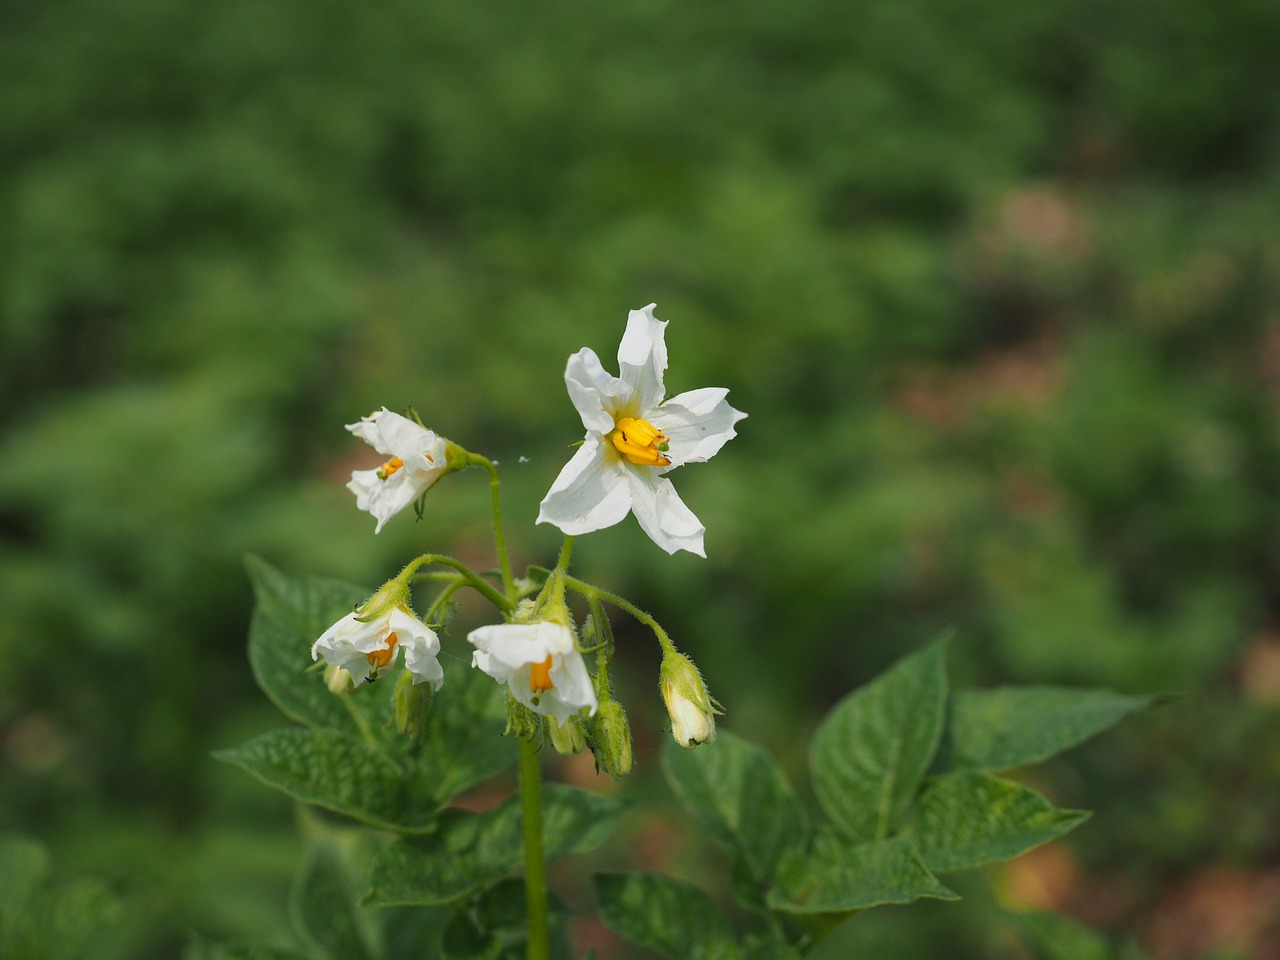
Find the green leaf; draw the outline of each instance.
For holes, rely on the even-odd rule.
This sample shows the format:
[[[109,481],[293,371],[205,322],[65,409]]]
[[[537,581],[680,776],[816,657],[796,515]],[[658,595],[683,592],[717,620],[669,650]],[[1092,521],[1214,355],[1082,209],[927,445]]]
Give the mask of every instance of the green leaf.
[[[439,942],[444,928],[453,912],[450,907],[389,907],[368,912],[380,934],[380,960],[436,960],[440,954]]]
[[[1035,953],[1038,960],[1112,960],[1113,952],[1107,939],[1100,933],[1068,917],[1048,912],[1025,912],[1012,916],[1024,941]]]
[[[353,729],[352,704],[329,691],[311,657],[311,647],[323,632],[373,591],[337,581],[311,577],[291,578],[259,558],[250,556],[245,561],[257,600],[251,621],[249,637],[249,660],[256,682],[288,718],[309,726],[348,730]]]
[[[238,941],[219,943],[196,937],[183,953],[184,960],[313,960],[310,956],[301,952],[244,941]]]
[[[648,873],[597,874],[594,879],[599,913],[605,924],[629,941],[647,947],[675,960],[736,960],[741,956],[728,921],[713,901],[697,887],[671,877]]]
[[[1082,689],[1046,686],[1028,686],[957,692],[951,699],[949,722],[936,768],[943,771],[983,770],[996,772],[1035,763],[1075,746],[1128,716],[1162,699],[1161,695],[1129,696],[1102,689]]]
[[[673,790],[706,827],[712,840],[733,852],[759,882],[771,882],[779,862],[787,852],[801,846],[807,838],[805,811],[775,762],[767,753],[725,731],[712,743],[690,750],[668,741],[662,757],[663,770]]]
[[[840,914],[885,904],[905,904],[921,898],[949,900],[958,899],[957,895],[942,884],[928,869],[910,842],[900,837],[850,845],[844,837],[829,829],[818,834],[808,855],[791,861],[783,871],[780,885],[769,892],[767,900],[772,909],[795,914]]]
[[[978,772],[967,772],[939,778],[931,782],[921,796],[917,815],[903,833],[911,838],[925,863],[933,871],[950,872],[1010,859],[1063,835],[1089,818],[1089,812],[1057,808],[1039,793],[1023,785]]]
[[[944,658],[946,646],[945,638],[898,662],[895,666],[837,704],[815,734],[810,750],[810,764],[817,798],[834,821],[855,840],[884,839],[913,796],[933,758],[942,733],[947,693]]]
[[[482,672],[468,666],[447,671],[444,686],[433,696],[430,711],[419,742],[415,775],[421,787],[420,793],[441,807],[472,786],[498,773],[515,762],[516,754],[513,739],[502,735],[506,724],[505,689]]]
[[[6,918],[22,914],[48,878],[50,869],[48,853],[41,844],[24,836],[9,834],[0,837],[0,923]]]
[[[294,925],[303,939],[318,948],[328,956],[354,960],[370,957],[364,934],[364,923],[345,865],[332,844],[316,841],[310,845],[290,894],[290,912]]]
[[[441,814],[438,830],[431,835],[398,841],[385,848],[374,860],[370,891],[364,902],[373,905],[428,905],[448,903],[480,890],[517,869],[523,861],[522,813],[517,795],[490,811],[479,815],[451,809]],[[543,788],[543,842],[547,859],[566,853],[593,849],[605,841],[624,805],[616,799],[550,783]]]
[[[333,730],[286,729],[269,732],[236,748],[215,752],[214,757],[237,765],[258,779],[298,800],[345,815],[371,826],[393,830],[420,830],[430,825],[433,812],[407,806],[404,776],[398,764],[359,739]]]

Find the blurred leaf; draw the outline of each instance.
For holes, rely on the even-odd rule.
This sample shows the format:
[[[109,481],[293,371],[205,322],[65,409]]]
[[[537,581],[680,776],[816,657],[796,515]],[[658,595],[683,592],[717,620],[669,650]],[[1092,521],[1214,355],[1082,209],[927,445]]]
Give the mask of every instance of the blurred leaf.
[[[385,907],[370,911],[371,920],[380,931],[380,960],[435,960],[439,955],[439,943],[443,930],[453,911],[446,907]]]
[[[1096,931],[1072,919],[1059,914],[1044,912],[1026,912],[1011,915],[1022,939],[1034,952],[1038,960],[1113,960],[1114,953],[1106,938]]]
[[[1089,812],[1056,808],[1040,794],[1025,786],[978,772],[966,772],[942,777],[929,783],[920,797],[918,811],[904,832],[914,843],[926,865],[933,871],[944,872],[963,870],[993,862],[1011,859],[1068,832],[1089,818]]]
[[[245,561],[257,600],[250,628],[249,659],[257,684],[290,719],[309,726],[348,730],[355,728],[350,706],[329,690],[311,656],[311,647],[324,631],[370,595],[372,591],[336,581],[310,577],[290,577],[258,558],[250,556]]]
[[[822,830],[817,835],[808,855],[794,859],[784,868],[779,885],[769,892],[767,902],[772,909],[795,914],[840,914],[885,904],[905,904],[924,897],[945,900],[959,899],[957,895],[942,884],[928,869],[911,843],[900,837],[853,844],[835,831]]]
[[[290,896],[290,915],[301,937],[330,957],[357,960],[371,957],[363,932],[364,924],[345,865],[333,845],[318,839],[309,846]]]
[[[807,831],[805,811],[775,762],[766,752],[724,730],[714,742],[689,750],[669,741],[662,755],[663,770],[673,790],[706,827],[712,839],[741,859],[757,882],[771,882],[780,859],[805,842]]]
[[[500,772],[515,761],[515,746],[511,738],[502,736],[506,723],[504,689],[480,671],[466,666],[447,671],[444,686],[432,696],[430,711],[415,753],[415,776],[423,794],[442,806],[470,787]]]
[[[21,914],[47,880],[49,873],[49,858],[46,849],[34,840],[14,834],[0,835],[0,919]]]
[[[613,930],[628,940],[656,951],[673,960],[738,960],[741,956],[730,924],[717,905],[699,888],[675,878],[649,873],[621,873],[617,874],[597,874],[594,879],[600,918]]]
[[[372,868],[371,889],[364,902],[373,905],[431,905],[448,903],[475,892],[516,870],[523,861],[522,813],[518,794],[487,813],[477,814],[448,809],[439,818],[437,831],[431,835],[395,842],[379,853]],[[546,858],[593,849],[606,839],[624,806],[614,798],[549,783],[543,789],[543,839]]]
[[[942,733],[947,693],[944,638],[899,661],[896,665],[837,704],[817,730],[810,747],[810,764],[815,790],[822,805],[835,822],[852,837],[863,840],[884,838],[910,801],[933,758]]]
[[[240,941],[220,943],[197,937],[188,946],[183,955],[184,960],[313,960],[312,955],[298,951],[255,943]]]
[[[1132,696],[1105,690],[1042,686],[1027,686],[956,692],[951,699],[949,721],[935,766],[936,770],[974,770],[1001,771],[1043,760],[1079,744],[1137,711],[1142,710],[1161,699],[1158,695]]]
[[[238,747],[215,752],[214,757],[239,766],[263,782],[303,802],[315,804],[372,826],[393,830],[421,830],[430,825],[434,809],[424,809],[407,797],[404,772],[398,764],[363,740],[332,730],[282,729],[264,734]]]

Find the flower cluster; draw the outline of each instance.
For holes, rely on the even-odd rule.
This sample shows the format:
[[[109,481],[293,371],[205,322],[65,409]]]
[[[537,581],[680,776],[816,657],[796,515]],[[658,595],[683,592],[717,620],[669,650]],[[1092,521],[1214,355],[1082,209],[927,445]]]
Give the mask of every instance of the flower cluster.
[[[413,503],[421,514],[425,496],[443,475],[473,464],[485,466],[493,475],[495,536],[503,565],[502,591],[454,561],[432,555],[421,556],[361,606],[332,625],[313,645],[312,655],[355,679],[372,682],[395,663],[401,650],[412,685],[428,683],[433,690],[443,682],[438,636],[408,606],[410,579],[421,564],[444,561],[459,571],[458,580],[483,592],[506,614],[506,621],[471,630],[472,664],[508,688],[510,703],[545,718],[551,741],[566,753],[592,746],[599,767],[618,777],[631,768],[630,733],[625,713],[607,691],[612,638],[596,611],[597,626],[606,636],[596,647],[600,663],[595,678],[588,669],[564,596],[568,548],[575,536],[608,528],[633,513],[642,530],[665,552],[687,551],[704,557],[704,526],[679,497],[667,474],[681,466],[710,459],[736,434],[735,425],[746,415],[729,405],[725,388],[701,388],[666,398],[666,323],[655,318],[653,304],[631,312],[617,353],[618,376],[606,371],[594,351],[586,347],[569,357],[564,376],[569,395],[586,432],[578,450],[560,471],[540,505],[537,522],[553,524],[568,537],[560,564],[548,577],[536,599],[526,599],[537,585],[512,578],[501,533],[494,465],[436,434],[417,419],[382,408],[346,428],[386,458],[377,468],[353,471],[349,485],[359,507],[376,518],[375,532]],[[717,708],[693,663],[676,650],[659,626],[620,598],[609,597],[651,625],[665,649],[659,686],[671,719],[673,737],[685,747],[714,740]],[[572,581],[583,595],[598,598],[602,593]],[[330,679],[334,689],[349,689],[350,682]]]

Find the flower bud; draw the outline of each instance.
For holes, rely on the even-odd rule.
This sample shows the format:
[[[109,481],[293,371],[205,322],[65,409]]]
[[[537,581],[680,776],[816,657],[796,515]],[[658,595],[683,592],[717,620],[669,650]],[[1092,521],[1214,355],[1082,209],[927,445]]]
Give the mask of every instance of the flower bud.
[[[671,652],[664,657],[660,673],[660,689],[671,720],[673,737],[682,747],[691,748],[701,743],[709,743],[715,740],[715,715],[718,711],[697,668],[690,659],[682,654]]]
[[[393,695],[393,715],[396,728],[399,732],[416,739],[421,733],[428,715],[434,686],[429,683],[415,683],[414,675],[408,669],[400,674]]]
[[[340,666],[330,665],[325,668],[324,677],[326,685],[331,692],[337,694],[342,694],[350,692],[354,689],[354,684],[350,673]]]
[[[413,571],[408,567],[400,574],[385,583],[372,595],[355,608],[355,619],[362,623],[367,623],[389,615],[394,610],[398,608],[408,609],[410,597],[409,577]]]
[[[617,701],[610,699],[600,704],[592,729],[592,746],[598,770],[602,770],[615,780],[629,774],[632,764],[632,750],[630,726],[625,710]]]
[[[580,720],[576,717],[570,717],[561,725],[554,716],[547,715],[545,719],[547,732],[552,745],[559,754],[566,756],[582,752],[586,747],[585,734]]]
[[[540,737],[542,730],[542,718],[516,699],[509,691],[506,698],[507,716],[507,725],[504,733],[511,733],[522,739],[534,740]]]

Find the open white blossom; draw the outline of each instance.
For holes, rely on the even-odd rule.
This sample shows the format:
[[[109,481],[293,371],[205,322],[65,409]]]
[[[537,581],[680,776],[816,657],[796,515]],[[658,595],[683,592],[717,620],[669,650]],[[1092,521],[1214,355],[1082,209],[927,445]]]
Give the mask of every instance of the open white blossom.
[[[468,641],[474,645],[473,664],[501,683],[505,683],[513,696],[536,713],[552,716],[561,725],[585,706],[593,716],[599,704],[591,680],[570,628],[556,621],[539,621],[532,623],[509,623],[489,625],[469,632]]]
[[[375,533],[379,532],[388,519],[414,502],[448,470],[447,441],[419,424],[384,407],[346,428],[389,459],[377,469],[354,471],[347,487],[356,495],[358,508],[370,512],[377,521]]]
[[[666,323],[655,318],[653,303],[641,310],[632,310],[618,351],[619,377],[606,372],[594,351],[586,347],[570,357],[564,374],[568,392],[587,432],[583,444],[561,471],[540,506],[538,521],[551,523],[568,535],[579,535],[612,526],[632,511],[645,533],[669,554],[682,549],[703,556],[703,525],[681,500],[665,474],[683,464],[708,460],[736,433],[734,425],[746,415],[728,405],[726,388],[701,388],[665,400],[663,377],[668,362],[664,334]]]
[[[394,663],[399,651],[403,649],[405,667],[412,673],[414,683],[429,682],[437,689],[443,682],[443,670],[437,658],[441,643],[436,634],[404,609],[397,607],[369,622],[358,621],[356,613],[349,613],[334,624],[312,646],[313,660],[323,657],[328,664],[344,669],[356,680],[373,680]]]

